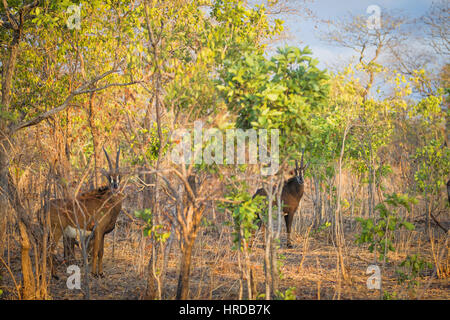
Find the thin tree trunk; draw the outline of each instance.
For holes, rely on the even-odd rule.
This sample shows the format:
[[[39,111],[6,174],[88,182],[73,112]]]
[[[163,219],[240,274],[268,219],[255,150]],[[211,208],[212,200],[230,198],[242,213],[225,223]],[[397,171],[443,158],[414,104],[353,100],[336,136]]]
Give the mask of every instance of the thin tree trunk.
[[[205,206],[201,206],[200,208],[196,208],[193,203],[189,203],[187,208],[177,214],[185,214],[185,217],[177,217],[179,222],[182,223],[187,222],[181,227],[180,242],[180,246],[182,253],[182,259],[180,267],[180,271],[176,299],[179,300],[184,300],[188,298],[189,290],[190,271],[192,254],[193,247],[197,236],[198,227],[205,208]],[[192,181],[189,181],[189,185],[193,186]]]
[[[146,290],[145,299],[153,300],[158,298],[158,291],[157,272],[156,263],[158,259],[156,244],[153,240],[152,243],[152,250],[149,261],[148,266],[147,286]]]
[[[182,257],[178,284],[177,291],[176,300],[184,300],[188,299],[189,291],[189,283],[190,275],[191,259],[192,251],[195,237],[190,236],[187,240],[184,245],[182,249]]]
[[[243,239],[244,246],[243,251],[244,249],[244,253],[245,265],[247,282],[248,296],[248,300],[253,300],[256,294],[256,291],[254,291],[254,282],[253,275],[251,267],[249,254],[248,251],[248,245],[247,240]]]
[[[268,185],[268,190],[266,190],[268,201],[268,207],[267,226],[265,229],[266,234],[264,263],[265,273],[265,288],[266,300],[273,299],[276,292],[278,284],[278,277],[276,265],[276,249],[273,243],[274,242],[273,235],[274,237],[273,227],[272,206],[273,202],[274,192],[272,185],[272,179]]]
[[[30,250],[31,246],[29,238],[27,233],[26,228],[23,222],[19,221],[19,227],[21,239],[21,258],[23,279],[22,298],[25,300],[32,300],[37,298],[36,295],[35,279],[34,278],[30,256]]]
[[[341,201],[342,187],[342,161],[344,153],[346,136],[350,127],[349,125],[346,125],[344,132],[338,165],[338,179],[337,198],[337,202],[335,220],[335,230],[336,244],[338,249],[338,253],[341,272],[343,278],[346,279],[347,277],[345,269],[345,266],[343,254],[344,237],[342,229]]]
[[[151,27],[148,4],[145,2],[144,7],[146,21],[146,25],[149,37],[150,46],[149,47],[149,52],[153,57],[153,62],[155,65],[155,71],[152,79],[154,84],[152,102],[154,102],[155,106],[159,144],[158,155],[156,166],[156,170],[159,170],[161,157],[164,144],[161,123],[161,102],[160,98],[161,92],[161,66],[159,65],[158,46],[161,46],[161,33],[158,39],[154,38]],[[152,231],[152,244],[153,242],[151,262],[149,263],[148,288],[154,287],[154,283],[156,283],[158,297],[160,300],[162,295],[161,280],[161,274],[165,272],[164,268],[157,273],[157,267],[159,263],[158,256],[160,256],[164,264],[165,258],[165,254],[164,245],[160,243],[156,244],[155,233]],[[155,180],[155,185],[153,195],[154,197],[151,206],[153,218],[153,225],[160,225],[161,220],[161,216],[159,208],[159,188],[160,178],[157,174],[154,180]],[[146,120],[148,128],[150,125],[149,121]],[[150,294],[154,296],[154,292]]]

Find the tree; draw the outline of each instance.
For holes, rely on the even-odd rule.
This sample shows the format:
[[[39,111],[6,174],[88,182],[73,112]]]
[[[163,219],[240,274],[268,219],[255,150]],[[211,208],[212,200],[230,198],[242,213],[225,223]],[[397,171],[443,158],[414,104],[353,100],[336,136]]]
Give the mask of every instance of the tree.
[[[156,119],[160,151],[170,144],[169,151],[176,145],[170,138],[175,129],[190,127],[193,120],[204,120],[209,125],[219,118],[224,108],[223,104],[217,97],[216,83],[218,71],[224,67],[224,61],[236,59],[244,52],[262,48],[262,41],[279,30],[280,21],[269,25],[263,5],[248,9],[245,3],[233,0],[208,2],[202,1],[187,2],[183,1],[164,2],[154,1],[144,3],[139,7],[142,17],[143,41],[146,45],[139,57],[143,69],[150,72],[141,85],[150,101],[144,126],[148,131],[152,112]],[[156,160],[156,166],[151,171],[155,182],[152,211],[156,225],[160,224],[162,217],[159,207],[161,197],[159,189],[164,186],[169,190],[175,210],[165,216],[170,222],[178,237],[182,255],[176,299],[188,299],[192,252],[198,229],[207,202],[211,200],[202,196],[206,191],[211,167],[205,164],[185,163],[171,163],[159,150]],[[156,242],[149,263],[149,273],[147,291],[147,298],[160,298],[158,274],[165,271],[158,264],[163,260],[164,251]],[[210,15],[205,14],[200,8],[205,5],[211,7]],[[166,125],[168,132],[167,136],[161,133]],[[141,46],[137,41],[136,48]],[[197,148],[195,152],[203,152]],[[213,190],[207,193],[213,195]]]
[[[265,295],[266,299],[274,298],[277,293],[278,285],[277,255],[275,244],[272,211],[272,202],[277,199],[277,214],[280,227],[281,213],[281,192],[284,182],[282,173],[286,171],[288,161],[300,158],[301,151],[310,133],[310,121],[314,113],[320,111],[326,102],[328,89],[326,72],[316,68],[317,61],[310,57],[311,52],[307,47],[303,50],[293,47],[279,48],[276,54],[269,60],[259,53],[245,54],[237,61],[228,61],[219,87],[230,111],[237,115],[236,120],[236,128],[251,129],[280,130],[279,153],[269,155],[279,160],[280,168],[278,172],[270,172],[268,176],[262,179],[268,202],[267,216],[262,215],[266,225],[266,244],[265,255],[266,289]]]
[[[85,2],[84,6],[90,21],[82,24],[82,31],[70,30],[66,25],[66,10],[71,3],[67,1],[35,1],[22,2],[10,1],[3,1],[0,11],[0,20],[2,24],[0,36],[3,45],[0,58],[2,66],[0,141],[0,187],[2,191],[1,204],[4,211],[10,205],[16,212],[22,240],[22,270],[24,274],[24,298],[46,297],[46,289],[45,280],[41,288],[35,288],[29,252],[33,245],[37,256],[40,252],[41,240],[46,237],[37,226],[33,225],[30,217],[24,207],[10,172],[11,153],[15,146],[15,137],[19,132],[54,116],[71,106],[83,95],[104,90],[113,87],[126,86],[137,82],[127,79],[126,62],[126,46],[121,38],[113,35],[120,34],[127,25],[119,21],[119,11],[129,11],[127,4],[117,5],[107,2]],[[118,22],[101,31],[95,31],[105,19]],[[112,48],[115,55],[106,55],[107,50]],[[42,257],[44,275],[46,268],[45,262],[46,257]],[[42,54],[41,49],[48,49],[51,54]],[[98,49],[104,47],[103,55],[98,55]],[[101,70],[96,65],[102,65]],[[115,6],[116,11],[110,9]],[[59,78],[53,75],[60,74]]]
[[[450,6],[447,1],[441,0],[432,3],[429,10],[422,18],[426,26],[428,27],[426,31],[429,38],[429,42],[437,54],[447,56],[450,54],[450,43],[449,34],[450,24],[449,20],[450,16]]]

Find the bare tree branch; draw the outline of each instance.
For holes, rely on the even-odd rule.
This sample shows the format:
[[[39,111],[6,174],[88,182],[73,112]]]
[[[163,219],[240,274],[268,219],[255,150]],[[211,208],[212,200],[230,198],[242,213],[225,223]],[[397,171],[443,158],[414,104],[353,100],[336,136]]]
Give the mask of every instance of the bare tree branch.
[[[10,9],[9,8],[6,0],[2,0],[3,5],[5,10],[6,16],[10,24],[14,30],[20,29],[19,28],[19,24],[17,20],[15,19],[14,15],[10,13]]]
[[[119,86],[126,86],[134,84],[140,81],[134,81],[127,83],[112,83],[99,88],[87,89],[97,82],[118,71],[117,68],[115,68],[104,73],[96,77],[91,80],[86,82],[82,85],[76,90],[70,93],[61,105],[41,114],[30,120],[19,124],[12,128],[12,133],[13,133],[21,129],[35,125],[48,118],[64,110],[69,106],[71,101],[75,96],[87,93],[90,93],[103,90],[110,87]]]

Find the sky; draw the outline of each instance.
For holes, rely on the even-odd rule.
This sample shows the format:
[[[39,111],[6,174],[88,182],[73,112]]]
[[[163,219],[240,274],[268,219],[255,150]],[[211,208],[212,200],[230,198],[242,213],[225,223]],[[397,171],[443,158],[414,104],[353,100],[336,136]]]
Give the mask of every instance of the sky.
[[[334,0],[309,0],[305,3],[319,19],[328,20],[335,20],[344,17],[348,14],[370,16],[371,14],[366,12],[367,8],[372,5],[376,5],[380,7],[382,15],[383,10],[399,12],[412,18],[418,18],[424,14],[429,8],[433,1],[431,0]],[[319,59],[319,66],[324,67],[328,67],[335,64],[340,61],[349,59],[355,52],[350,49],[341,48],[331,45],[320,39],[320,33],[327,30],[327,26],[323,24],[317,23],[312,20],[302,16],[296,15],[289,15],[281,19],[285,21],[285,26],[288,30],[291,38],[280,42],[281,45],[293,45],[303,47],[307,45],[311,48],[315,57]],[[299,0],[299,6],[303,5],[303,1]]]

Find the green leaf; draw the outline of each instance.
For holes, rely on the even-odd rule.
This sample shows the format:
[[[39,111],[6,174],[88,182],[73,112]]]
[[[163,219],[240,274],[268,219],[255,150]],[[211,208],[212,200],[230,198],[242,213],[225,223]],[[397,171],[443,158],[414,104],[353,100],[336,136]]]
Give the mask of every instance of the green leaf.
[[[403,224],[406,228],[406,229],[410,230],[414,230],[415,229],[415,225],[409,222],[405,222],[407,221],[403,222]]]
[[[278,98],[278,94],[276,93],[269,93],[271,94],[267,94],[266,98],[267,96],[267,100],[268,99],[271,101],[276,101]]]

